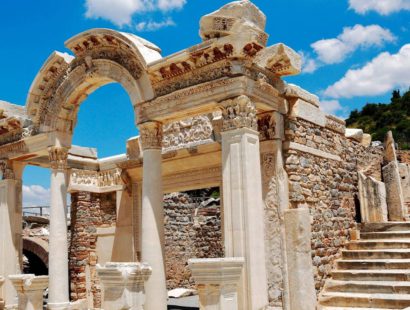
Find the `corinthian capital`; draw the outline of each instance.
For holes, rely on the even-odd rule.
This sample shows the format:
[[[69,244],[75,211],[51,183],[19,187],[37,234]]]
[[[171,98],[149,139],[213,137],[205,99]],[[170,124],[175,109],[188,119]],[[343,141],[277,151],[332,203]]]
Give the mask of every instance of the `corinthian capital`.
[[[1,161],[0,159],[0,170],[2,174],[2,179],[4,180],[11,179],[15,179],[15,175],[12,167],[10,161],[6,159],[2,159]]]
[[[142,147],[143,150],[150,149],[161,149],[162,147],[163,133],[162,124],[158,122],[146,122],[148,123],[144,123],[139,126],[140,132],[140,136]]]
[[[62,147],[49,147],[48,152],[49,150],[49,158],[50,164],[52,169],[63,170],[67,169],[68,148]]]
[[[255,105],[250,98],[242,94],[241,96],[221,102],[223,113],[222,112],[223,122],[222,131],[227,131],[242,128],[249,128],[257,131],[257,124],[256,109]]]

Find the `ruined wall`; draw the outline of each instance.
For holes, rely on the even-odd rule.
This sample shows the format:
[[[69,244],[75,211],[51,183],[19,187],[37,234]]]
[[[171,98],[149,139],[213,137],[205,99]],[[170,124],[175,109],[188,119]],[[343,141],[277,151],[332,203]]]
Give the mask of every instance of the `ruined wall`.
[[[165,223],[165,248],[166,266],[167,286],[169,290],[178,287],[190,287],[194,288],[194,283],[187,265],[188,258],[204,258],[223,257],[223,252],[221,222],[221,210],[219,204],[219,200],[212,202],[214,199],[206,200],[196,200],[192,194],[182,193],[172,193],[164,196]]]
[[[100,284],[96,272],[96,266],[98,259],[96,252],[97,240],[97,228],[115,226],[116,220],[116,193],[97,194],[86,192],[72,193],[71,200],[71,243],[69,256],[70,264],[71,298],[74,301],[82,299],[88,299],[93,301],[94,308],[100,308],[101,304],[101,293]],[[90,279],[91,287],[87,288],[87,279]],[[88,296],[86,290],[89,289]]]
[[[297,147],[290,145],[288,150],[284,153],[286,170],[289,177],[289,195],[291,207],[295,208],[301,205],[308,205],[313,220],[312,225],[312,257],[314,266],[315,286],[318,291],[323,287],[325,280],[329,275],[334,261],[340,254],[340,250],[349,239],[349,230],[354,229],[359,218],[359,208],[357,196],[358,186],[357,171],[361,170],[367,175],[371,175],[380,180],[381,178],[380,164],[382,160],[382,149],[364,146],[353,140],[347,139],[339,128],[335,130],[319,126],[302,119],[288,119],[285,128],[286,140],[297,143]],[[308,151],[313,149],[321,151],[319,156]],[[300,145],[310,147],[304,151]]]

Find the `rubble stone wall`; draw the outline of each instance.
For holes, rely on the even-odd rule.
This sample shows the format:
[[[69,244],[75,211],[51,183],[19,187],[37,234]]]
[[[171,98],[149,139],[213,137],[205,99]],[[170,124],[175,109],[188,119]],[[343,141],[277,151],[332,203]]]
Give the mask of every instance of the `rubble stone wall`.
[[[195,287],[191,274],[187,266],[188,259],[193,258],[215,258],[224,256],[222,241],[221,216],[221,210],[219,205],[219,201],[205,205],[187,193],[174,193],[165,195],[164,199],[165,221],[165,249],[166,265],[167,287],[171,289],[179,287]]]
[[[74,301],[82,299],[93,298],[94,308],[101,308],[101,290],[96,271],[96,266],[98,259],[96,252],[97,238],[97,228],[115,226],[116,220],[116,193],[97,194],[86,192],[72,193],[71,200],[71,243],[69,256],[70,262],[71,298]],[[87,296],[87,278],[89,277],[91,284],[91,292],[92,296]]]
[[[285,168],[289,177],[289,196],[292,209],[304,204],[309,207],[312,218],[312,257],[314,266],[315,284],[317,292],[323,287],[325,280],[329,275],[334,261],[340,254],[340,250],[349,239],[349,231],[355,228],[359,217],[359,208],[357,195],[358,187],[357,171],[362,171],[367,175],[371,175],[380,181],[381,177],[380,165],[382,161],[382,148],[366,147],[353,140],[348,139],[342,134],[327,128],[320,127],[302,119],[287,120],[285,127],[286,140],[293,142],[340,157],[340,161],[324,156],[319,156],[293,149],[288,150],[284,152],[285,162]]]
[[[410,166],[410,150],[398,150],[397,153],[398,161],[402,163],[409,164]]]

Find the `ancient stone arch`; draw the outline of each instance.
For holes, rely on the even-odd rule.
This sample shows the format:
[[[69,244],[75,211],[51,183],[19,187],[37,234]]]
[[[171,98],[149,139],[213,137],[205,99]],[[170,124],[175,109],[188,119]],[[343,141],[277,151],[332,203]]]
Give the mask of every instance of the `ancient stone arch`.
[[[42,261],[44,265],[48,268],[48,260],[49,262],[48,254],[49,250],[48,249],[48,243],[40,238],[34,237],[23,237],[23,251],[27,251],[32,253],[35,255]]]
[[[93,29],[77,35],[65,42],[66,47],[73,52],[74,56],[59,52],[52,53],[40,70],[31,86],[26,104],[26,110],[33,123],[33,127],[40,132],[47,132],[55,130],[61,132],[72,133],[75,125],[78,109],[82,101],[86,99],[88,95],[103,85],[114,82],[120,83],[128,93],[133,104],[151,99],[154,94],[146,71],[147,63],[160,58],[160,49],[151,43],[131,34],[119,32],[107,29]]]

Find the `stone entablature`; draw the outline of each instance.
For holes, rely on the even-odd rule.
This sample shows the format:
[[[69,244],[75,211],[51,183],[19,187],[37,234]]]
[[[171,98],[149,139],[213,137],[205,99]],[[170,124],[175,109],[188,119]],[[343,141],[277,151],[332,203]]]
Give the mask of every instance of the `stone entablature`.
[[[103,171],[81,170],[77,169],[71,169],[71,173],[69,186],[68,190],[69,192],[80,191],[87,191],[95,193],[100,193],[113,191],[120,190],[124,189],[125,184],[121,176],[122,170],[118,168],[114,169]]]

